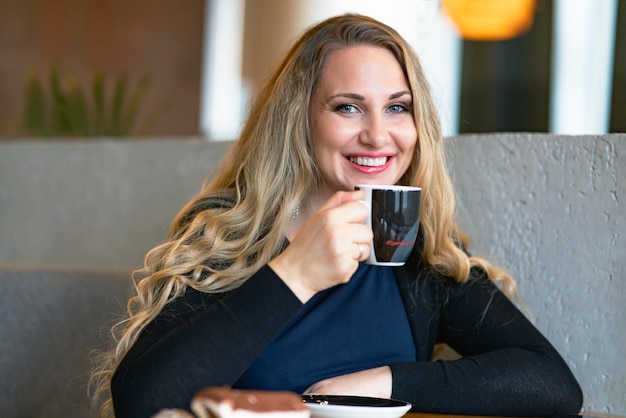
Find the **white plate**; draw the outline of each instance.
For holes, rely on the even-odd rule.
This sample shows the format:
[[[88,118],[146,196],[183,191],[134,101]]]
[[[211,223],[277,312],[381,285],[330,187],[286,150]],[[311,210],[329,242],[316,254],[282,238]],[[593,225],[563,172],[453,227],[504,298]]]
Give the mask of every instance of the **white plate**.
[[[303,395],[303,402],[310,408],[312,418],[397,418],[401,417],[407,413],[411,407],[411,404],[403,401],[368,397],[348,396],[316,395]]]

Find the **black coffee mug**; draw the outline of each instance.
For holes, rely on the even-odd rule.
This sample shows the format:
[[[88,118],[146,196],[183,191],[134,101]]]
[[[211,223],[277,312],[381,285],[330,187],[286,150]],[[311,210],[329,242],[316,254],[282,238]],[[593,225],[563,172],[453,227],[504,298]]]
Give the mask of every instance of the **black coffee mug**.
[[[370,253],[366,263],[374,265],[399,266],[403,265],[409,257],[415,243],[419,226],[421,199],[421,188],[409,186],[385,185],[371,185],[364,184],[356,186],[356,189],[362,189],[366,191],[366,195],[363,201],[369,209],[366,225],[371,227],[374,237],[370,249]]]

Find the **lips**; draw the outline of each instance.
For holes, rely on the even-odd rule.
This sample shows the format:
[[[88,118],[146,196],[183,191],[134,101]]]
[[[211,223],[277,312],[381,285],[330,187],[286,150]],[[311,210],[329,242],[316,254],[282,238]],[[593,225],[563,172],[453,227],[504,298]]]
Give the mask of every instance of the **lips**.
[[[394,159],[394,155],[364,155],[356,155],[346,156],[346,159],[353,169],[361,173],[371,175],[383,173],[390,167]]]

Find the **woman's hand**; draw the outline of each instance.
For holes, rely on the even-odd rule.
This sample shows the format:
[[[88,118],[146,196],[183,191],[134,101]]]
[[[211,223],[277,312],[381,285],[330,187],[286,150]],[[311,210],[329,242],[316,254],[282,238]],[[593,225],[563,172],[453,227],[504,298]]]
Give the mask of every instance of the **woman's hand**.
[[[369,254],[369,248],[373,235],[371,229],[364,224],[367,214],[367,207],[358,201],[364,197],[364,190],[350,192],[337,192],[306,222],[286,249],[269,264],[300,300],[304,303],[317,292],[348,281],[357,269],[359,261],[365,260]]]
[[[391,397],[392,385],[392,376],[390,368],[386,366],[376,368],[362,371],[323,380],[312,385],[303,394],[341,395],[362,396],[384,398],[388,399]]]

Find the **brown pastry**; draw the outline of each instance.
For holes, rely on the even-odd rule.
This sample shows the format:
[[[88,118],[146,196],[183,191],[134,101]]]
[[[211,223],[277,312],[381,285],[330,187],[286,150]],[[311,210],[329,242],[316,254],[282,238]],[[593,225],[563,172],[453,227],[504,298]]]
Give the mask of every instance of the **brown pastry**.
[[[191,404],[192,411],[200,418],[242,418],[249,417],[280,418],[310,418],[310,412],[299,395],[291,392],[278,391],[237,390],[226,387],[209,387],[198,392],[194,397]]]
[[[151,417],[154,418],[196,418],[194,415],[187,411],[179,409],[163,409],[156,414]]]

